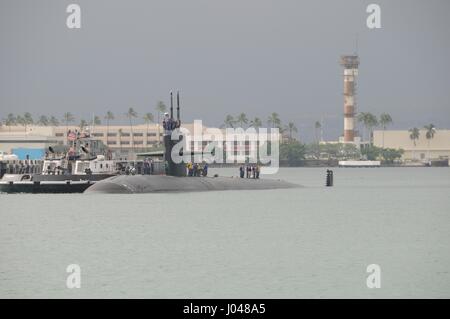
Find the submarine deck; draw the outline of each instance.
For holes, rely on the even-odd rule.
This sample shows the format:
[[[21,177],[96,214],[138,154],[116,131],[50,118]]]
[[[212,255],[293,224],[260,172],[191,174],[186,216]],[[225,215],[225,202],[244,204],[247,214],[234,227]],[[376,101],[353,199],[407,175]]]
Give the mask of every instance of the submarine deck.
[[[250,179],[234,177],[179,177],[160,175],[120,175],[97,182],[86,190],[85,193],[126,193],[124,194],[138,193],[184,192],[210,191],[233,190],[257,190],[280,189],[300,187],[298,185],[280,180],[270,179]]]

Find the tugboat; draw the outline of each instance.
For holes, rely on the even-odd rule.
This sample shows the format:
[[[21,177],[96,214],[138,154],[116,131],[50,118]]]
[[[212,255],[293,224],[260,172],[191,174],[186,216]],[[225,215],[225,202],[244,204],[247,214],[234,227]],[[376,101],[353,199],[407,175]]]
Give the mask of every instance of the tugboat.
[[[68,132],[68,138],[70,141],[70,149],[59,157],[51,146],[49,147],[43,165],[41,173],[37,174],[5,174],[0,181],[0,192],[11,193],[82,193],[90,186],[99,181],[117,175],[120,167],[115,161],[106,159],[104,155],[93,155],[96,153],[90,150],[91,141],[88,133],[80,134],[77,132]]]

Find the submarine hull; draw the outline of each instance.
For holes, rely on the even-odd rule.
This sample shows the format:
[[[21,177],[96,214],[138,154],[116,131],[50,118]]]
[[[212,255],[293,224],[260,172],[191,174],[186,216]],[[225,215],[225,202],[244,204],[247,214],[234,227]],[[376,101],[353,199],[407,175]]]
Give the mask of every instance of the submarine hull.
[[[139,193],[155,193],[178,192],[214,191],[231,190],[257,190],[280,189],[300,187],[298,185],[279,180],[267,179],[253,179],[226,177],[180,177],[160,175],[137,175],[133,176],[127,175],[120,175],[97,182],[87,189],[84,193],[122,193],[126,194]]]

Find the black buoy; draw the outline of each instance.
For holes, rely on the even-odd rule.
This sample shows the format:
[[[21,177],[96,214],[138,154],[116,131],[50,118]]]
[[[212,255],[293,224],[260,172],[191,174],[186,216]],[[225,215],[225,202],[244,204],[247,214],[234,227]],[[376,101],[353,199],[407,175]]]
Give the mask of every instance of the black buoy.
[[[327,169],[326,182],[326,186],[328,187],[332,187],[333,185],[333,171]]]

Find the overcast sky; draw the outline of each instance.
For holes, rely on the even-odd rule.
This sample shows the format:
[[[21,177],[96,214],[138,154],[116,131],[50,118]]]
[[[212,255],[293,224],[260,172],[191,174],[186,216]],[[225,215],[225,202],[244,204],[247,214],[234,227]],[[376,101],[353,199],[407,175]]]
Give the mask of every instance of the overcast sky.
[[[66,110],[80,118],[89,119],[93,113],[103,116],[108,109],[124,120],[123,114],[132,106],[140,113],[153,112],[157,100],[164,100],[168,105],[168,91],[180,89],[182,96],[182,118],[186,122],[201,118],[206,125],[219,126],[227,114],[247,113],[248,117],[257,116],[265,120],[271,112],[278,112],[284,122],[293,121],[305,140],[312,140],[314,122],[323,116],[325,124],[324,131],[326,139],[337,139],[343,128],[342,70],[338,63],[339,55],[354,53],[357,34],[361,65],[358,80],[358,111],[369,111],[378,115],[383,112],[390,113],[394,120],[393,128],[402,129],[433,123],[439,128],[450,128],[450,0],[416,1],[284,0],[72,0],[35,1],[0,0],[0,117],[5,117],[8,112],[56,115],[59,119]],[[369,30],[366,25],[366,6],[371,3],[380,4],[382,11],[382,29]],[[74,2],[81,6],[82,29],[68,29],[66,25],[66,6]]]

